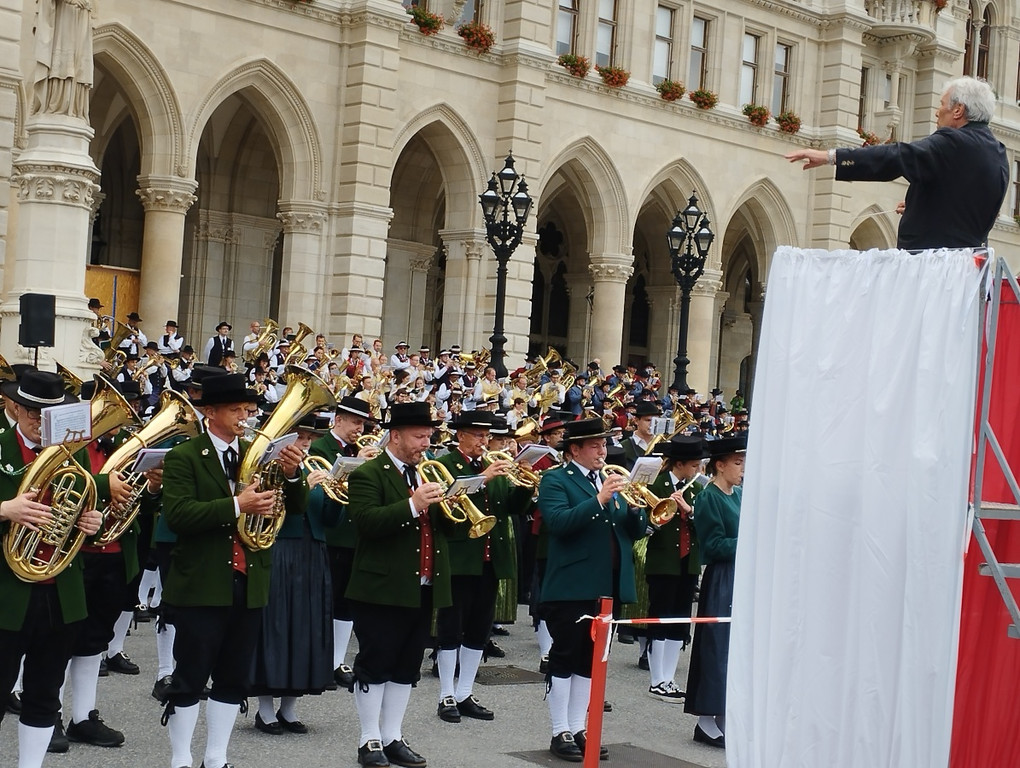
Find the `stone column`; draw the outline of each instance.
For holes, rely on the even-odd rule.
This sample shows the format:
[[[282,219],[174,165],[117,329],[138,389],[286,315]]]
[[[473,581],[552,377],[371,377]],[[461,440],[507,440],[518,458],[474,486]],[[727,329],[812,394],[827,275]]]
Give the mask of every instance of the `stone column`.
[[[390,238],[387,242],[387,250],[385,280],[386,286],[382,323],[382,338],[386,346],[387,354],[392,354],[392,346],[398,341],[406,339],[414,351],[424,339],[422,329],[425,313],[426,276],[431,265],[435,248],[427,244]]]
[[[18,105],[18,93],[20,88],[19,53],[21,49],[22,0],[0,0],[0,125],[6,126],[0,137],[0,271],[7,262],[7,254],[13,255],[12,233],[16,230],[16,194],[10,185],[12,153],[19,139],[16,134],[20,126],[17,119]],[[3,294],[9,289],[5,285]],[[0,278],[0,286],[5,283]]]
[[[40,350],[40,366],[51,367],[50,362],[55,359],[83,374],[96,369],[102,354],[91,341],[91,320],[95,317],[88,309],[84,289],[85,268],[90,242],[90,218],[94,195],[98,192],[99,172],[87,151],[94,132],[83,119],[61,114],[40,113],[30,117],[27,124],[28,146],[13,164],[11,182],[17,190],[19,212],[17,252],[6,268],[13,271],[8,291],[0,308],[0,350],[10,362],[23,362],[32,359],[32,351],[18,347],[19,297],[24,293],[52,294],[56,297],[55,347]]]
[[[229,213],[199,209],[193,255],[187,262],[183,278],[186,307],[184,316],[178,319],[182,332],[197,350],[215,331],[216,323],[225,319],[232,323],[236,323],[236,318],[219,317],[221,300],[225,307],[233,302],[234,288],[232,283],[224,281],[227,262],[231,259],[240,239],[240,233],[233,223]]]
[[[279,315],[277,319],[281,328],[287,325],[297,328],[299,322],[303,322],[317,329],[326,327],[326,314],[325,309],[326,293],[324,289],[326,280],[322,254],[324,245],[324,225],[326,221],[326,210],[324,205],[303,201],[280,203],[277,218],[283,226],[283,245]]]
[[[655,363],[667,384],[672,381],[673,359],[676,355],[679,327],[679,287],[674,283],[667,285],[646,287],[650,305],[648,359]]]
[[[382,336],[383,301],[385,287],[386,237],[393,211],[387,207],[358,203],[345,203],[337,207],[336,232],[330,268],[332,283],[327,335],[332,338],[349,339],[353,333],[362,333],[367,340]]]
[[[717,294],[722,290],[722,272],[707,269],[692,289],[688,335],[688,357],[690,361],[688,369],[688,385],[700,393],[707,394],[714,385],[718,347],[714,342],[718,332]]]
[[[585,364],[596,356],[592,352],[592,336],[591,331],[594,320],[594,313],[590,307],[588,297],[592,290],[592,275],[587,272],[568,272],[563,274],[570,299],[570,309],[567,328],[548,328],[550,335],[554,330],[556,336],[567,337],[567,354],[576,360],[586,357]],[[555,263],[549,269],[550,275],[546,282],[548,292],[555,269]],[[546,324],[549,325],[548,314],[551,307],[546,307]],[[610,368],[620,361],[614,360],[608,363]],[[546,350],[543,346],[538,352],[545,356]]]
[[[168,319],[178,319],[186,213],[197,199],[194,193],[197,187],[196,181],[166,176],[138,177],[140,188],[136,191],[145,211],[143,237],[138,311],[153,331]]]
[[[593,357],[600,357],[604,369],[610,369],[621,360],[623,345],[624,312],[626,296],[626,285],[633,272],[632,259],[629,254],[607,255],[592,258],[592,263],[589,268],[594,284],[594,307],[591,326],[592,341],[591,348]]]
[[[474,229],[443,229],[439,233],[447,252],[441,341],[443,347],[459,344],[466,351],[477,348],[482,339],[477,332],[480,325],[477,315],[481,288],[478,281],[483,255],[487,253],[491,256],[491,249],[485,240],[484,230]]]
[[[537,235],[533,232],[524,232],[521,243],[513,253],[508,263],[504,325],[504,332],[507,339],[504,347],[506,367],[512,372],[523,361],[529,347],[532,288],[537,242]],[[480,278],[480,284],[484,289],[484,300],[476,307],[474,335],[478,342],[470,348],[491,348],[490,338],[493,334],[495,301],[497,282],[497,262],[491,248],[486,242],[481,250],[477,266]]]

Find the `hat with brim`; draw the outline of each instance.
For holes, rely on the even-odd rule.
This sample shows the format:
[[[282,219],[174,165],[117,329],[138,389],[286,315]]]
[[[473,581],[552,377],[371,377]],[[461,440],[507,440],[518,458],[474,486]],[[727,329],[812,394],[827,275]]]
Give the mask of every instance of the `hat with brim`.
[[[412,402],[408,403],[395,403],[390,408],[390,420],[384,425],[390,429],[396,429],[404,427],[434,427],[439,425],[441,421],[432,419],[429,404],[424,402]]]
[[[105,308],[99,298],[90,298],[88,305],[89,310],[94,308],[99,309]]]
[[[202,389],[202,383],[207,377],[214,376],[223,375],[223,368],[216,366],[210,366],[206,364],[199,364],[194,366],[192,373],[190,378],[184,382],[184,386],[195,389]]]
[[[736,435],[707,441],[706,446],[708,452],[711,458],[719,458],[733,454],[746,452],[747,446],[747,439],[746,435]]]
[[[141,322],[142,318],[136,312],[132,312],[127,315],[127,319],[137,322]]]
[[[639,401],[636,407],[635,416],[639,418],[650,416],[660,416],[662,413],[661,409],[653,403],[645,401]]]
[[[705,447],[704,440],[698,435],[691,436],[681,435],[667,441],[659,443],[655,452],[665,458],[682,461],[700,460],[709,456],[708,452]]]
[[[493,414],[493,422],[490,428],[490,435],[495,436],[508,436],[510,431],[508,423],[503,415],[499,414]]]
[[[543,421],[539,430],[539,434],[545,434],[563,428],[567,422],[572,420],[573,416],[572,414],[559,411],[552,411],[547,416],[544,422]]]
[[[136,381],[130,379],[126,381],[116,383],[116,388],[126,401],[133,401],[141,399],[141,389],[140,384]]]
[[[48,407],[78,402],[78,398],[64,391],[64,382],[61,376],[55,373],[33,370],[25,371],[19,380],[4,383],[2,388],[3,396],[7,399],[27,408],[42,410]]]
[[[205,377],[202,381],[202,396],[200,400],[196,401],[196,405],[203,406],[242,403],[254,403],[258,401],[259,397],[255,391],[248,388],[245,374],[219,374]]]
[[[232,330],[232,326],[225,321],[222,321],[215,327],[218,332],[220,329],[225,327],[228,330]]]
[[[563,438],[564,444],[581,442],[585,440],[599,438],[604,439],[609,437],[611,433],[606,430],[604,422],[600,417],[568,422],[565,426],[566,431]]]
[[[337,405],[336,409],[338,413],[345,413],[366,419],[371,419],[371,410],[369,405],[366,401],[356,397],[349,395],[342,398]]]
[[[25,363],[15,363],[10,366],[15,376],[15,380],[20,380],[27,371],[37,370],[34,365]]]
[[[401,341],[395,345],[395,349],[406,348],[409,346],[406,341]]]
[[[331,420],[328,415],[324,416],[314,412],[309,414],[298,423],[295,428],[298,431],[307,432],[319,435],[324,435],[329,431],[331,424]]]
[[[448,423],[449,428],[453,430],[466,429],[474,429],[491,430],[493,422],[493,414],[488,411],[470,410],[472,411],[463,411]]]

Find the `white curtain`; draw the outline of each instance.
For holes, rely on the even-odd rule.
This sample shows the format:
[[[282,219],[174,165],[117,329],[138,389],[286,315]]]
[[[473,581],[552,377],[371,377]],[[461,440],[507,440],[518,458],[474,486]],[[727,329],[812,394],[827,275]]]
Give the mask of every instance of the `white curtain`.
[[[769,276],[755,381],[737,555],[727,694],[727,764],[732,768],[943,768],[948,764],[957,648],[979,330],[979,295],[982,276],[970,251],[908,253],[899,251],[833,252],[782,247],[776,253]]]

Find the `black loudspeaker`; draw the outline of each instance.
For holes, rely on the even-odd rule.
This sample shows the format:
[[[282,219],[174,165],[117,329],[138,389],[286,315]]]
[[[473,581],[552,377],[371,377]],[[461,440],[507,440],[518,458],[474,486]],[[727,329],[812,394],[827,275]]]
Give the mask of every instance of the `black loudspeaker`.
[[[55,296],[42,294],[23,294],[20,298],[20,310],[21,320],[19,328],[19,344],[23,347],[55,347]]]

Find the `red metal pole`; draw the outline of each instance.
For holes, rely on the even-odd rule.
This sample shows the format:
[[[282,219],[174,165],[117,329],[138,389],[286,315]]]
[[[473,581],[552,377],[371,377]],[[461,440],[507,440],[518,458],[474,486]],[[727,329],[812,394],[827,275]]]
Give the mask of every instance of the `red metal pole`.
[[[584,761],[584,768],[597,768],[602,741],[603,711],[603,703],[605,699],[609,646],[612,627],[611,621],[613,601],[611,597],[601,597],[599,601],[599,617],[592,621],[592,636],[594,643],[590,692]]]

